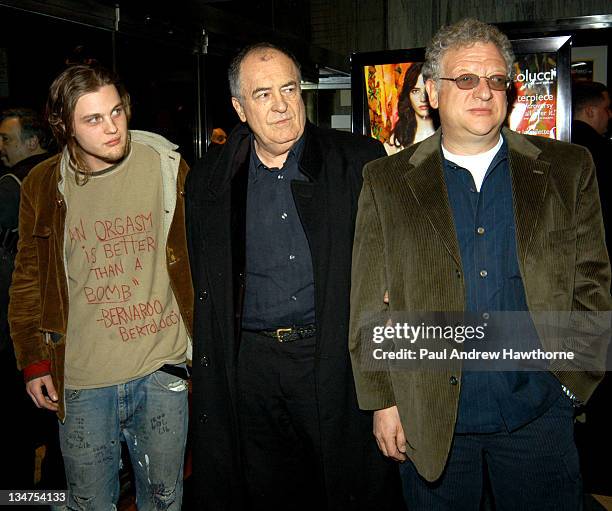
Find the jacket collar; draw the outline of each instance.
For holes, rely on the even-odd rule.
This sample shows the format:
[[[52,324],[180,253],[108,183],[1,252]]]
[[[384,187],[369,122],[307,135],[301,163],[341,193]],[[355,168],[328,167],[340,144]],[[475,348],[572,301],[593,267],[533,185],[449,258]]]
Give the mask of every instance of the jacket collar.
[[[550,163],[541,157],[541,150],[537,147],[525,136],[504,128],[503,133],[508,143],[509,160],[512,183],[513,200],[515,216],[517,247],[517,253],[519,257],[519,263],[523,263],[531,239],[538,226],[538,222],[547,187],[550,170]]]
[[[212,165],[208,189],[210,196],[214,197],[229,186],[236,174],[246,163],[251,150],[250,143],[252,132],[246,123],[240,123],[229,135],[227,143],[223,146],[218,154],[213,154],[210,150],[203,158],[204,166]],[[299,165],[300,171],[312,181],[316,181],[320,174],[322,166],[321,150],[317,142],[317,127],[307,121],[305,127],[303,136],[304,140]]]
[[[443,172],[443,164],[441,148],[441,129],[438,129],[434,134],[416,146],[416,150],[404,150],[397,154],[398,164],[403,159],[408,158],[408,171],[406,175],[407,182],[414,196],[458,266],[461,267],[460,253],[450,204]]]
[[[421,142],[414,151],[407,150],[400,152],[396,158],[397,164],[407,164],[406,179],[411,190],[456,262],[460,265],[460,253],[443,172],[443,164],[441,150],[441,128],[435,134]],[[508,145],[508,154],[512,183],[512,188],[517,236],[517,247],[520,263],[524,259],[529,243],[536,228],[547,185],[550,164],[540,158],[541,150],[524,136],[503,127],[502,133]]]
[[[317,139],[318,128],[307,120],[304,132],[304,146],[300,161],[300,171],[312,181],[316,182],[319,178],[323,164],[323,161],[321,149]]]
[[[508,145],[509,152],[513,151],[519,153],[532,160],[537,160],[540,155],[541,151],[538,147],[531,143],[528,138],[509,129],[504,127],[502,130],[502,134]],[[434,134],[420,143],[416,149],[410,157],[409,162],[412,166],[417,167],[429,158],[436,152],[441,151],[441,142],[442,132],[440,127]]]
[[[12,167],[8,172],[16,176],[21,181],[25,178],[33,167],[49,158],[50,157],[49,153],[44,153],[30,156],[22,160]]]
[[[202,159],[202,166],[205,168],[210,168],[210,177],[208,181],[208,194],[210,198],[214,198],[220,193],[229,187],[233,178],[238,171],[247,161],[250,149],[250,130],[245,123],[241,123],[233,129],[229,135],[226,143],[218,150],[213,150],[209,149]]]

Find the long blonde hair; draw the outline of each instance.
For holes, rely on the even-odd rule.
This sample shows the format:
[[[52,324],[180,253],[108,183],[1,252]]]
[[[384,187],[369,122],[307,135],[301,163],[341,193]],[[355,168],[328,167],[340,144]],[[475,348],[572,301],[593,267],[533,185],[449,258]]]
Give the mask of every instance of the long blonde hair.
[[[53,134],[60,149],[67,148],[70,160],[70,165],[75,169],[77,177],[77,183],[83,184],[87,181],[91,171],[84,159],[73,132],[74,114],[77,101],[83,95],[94,92],[107,85],[115,86],[120,97],[128,122],[131,116],[130,103],[130,97],[115,73],[99,65],[73,65],[64,70],[53,82],[50,89],[46,107],[46,116]],[[129,138],[126,151],[129,151]]]

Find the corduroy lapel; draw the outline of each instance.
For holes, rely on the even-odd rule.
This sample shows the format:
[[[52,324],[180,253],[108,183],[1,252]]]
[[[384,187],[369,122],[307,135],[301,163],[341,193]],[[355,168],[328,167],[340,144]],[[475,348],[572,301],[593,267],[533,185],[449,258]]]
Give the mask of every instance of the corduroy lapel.
[[[503,134],[508,144],[508,154],[512,183],[516,230],[517,252],[520,264],[524,263],[529,244],[537,225],[547,186],[550,169],[550,164],[539,159],[540,150],[523,136],[504,128]]]
[[[408,168],[406,175],[407,182],[415,198],[458,266],[461,266],[460,252],[443,172],[440,144],[441,131],[439,129],[433,136],[423,141],[412,155],[405,153],[408,160],[406,164]],[[402,165],[402,159],[398,158],[398,163]]]

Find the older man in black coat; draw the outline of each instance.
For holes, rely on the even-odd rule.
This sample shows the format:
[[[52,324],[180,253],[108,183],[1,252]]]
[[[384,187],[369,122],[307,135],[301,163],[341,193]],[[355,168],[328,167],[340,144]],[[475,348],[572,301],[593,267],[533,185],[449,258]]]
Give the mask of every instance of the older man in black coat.
[[[358,409],[347,347],[351,251],[362,167],[366,162],[385,155],[383,147],[372,139],[315,127],[307,122],[301,94],[299,66],[291,55],[265,42],[243,50],[233,62],[229,72],[234,106],[243,124],[233,131],[222,150],[206,156],[190,174],[186,188],[188,238],[195,293],[193,388],[194,484],[198,509],[229,509],[395,509],[400,497],[395,468],[383,460],[372,437],[372,415]]]

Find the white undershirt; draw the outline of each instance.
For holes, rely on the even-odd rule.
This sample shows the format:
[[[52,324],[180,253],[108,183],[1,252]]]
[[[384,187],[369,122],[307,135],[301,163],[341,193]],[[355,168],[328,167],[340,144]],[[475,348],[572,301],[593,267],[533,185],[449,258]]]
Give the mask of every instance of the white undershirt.
[[[477,191],[480,191],[486,173],[493,159],[503,144],[503,139],[500,134],[498,142],[495,146],[486,152],[474,155],[459,155],[449,152],[442,143],[442,149],[444,157],[448,160],[463,168],[467,169],[472,175]]]

